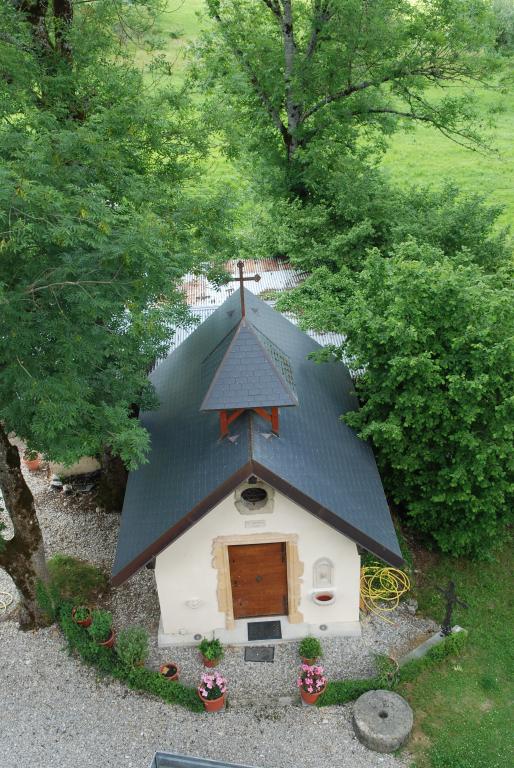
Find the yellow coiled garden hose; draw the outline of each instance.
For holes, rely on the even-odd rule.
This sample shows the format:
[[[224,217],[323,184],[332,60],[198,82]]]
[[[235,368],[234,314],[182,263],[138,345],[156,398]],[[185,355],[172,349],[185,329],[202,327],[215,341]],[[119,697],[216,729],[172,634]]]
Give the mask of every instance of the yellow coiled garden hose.
[[[13,601],[13,597],[11,593],[6,591],[0,590],[0,614],[6,612],[7,608],[10,606]]]
[[[360,585],[361,607],[377,616],[388,623],[394,623],[386,615],[398,606],[401,596],[410,589],[410,580],[406,573],[394,567],[384,567],[379,565],[362,567]]]

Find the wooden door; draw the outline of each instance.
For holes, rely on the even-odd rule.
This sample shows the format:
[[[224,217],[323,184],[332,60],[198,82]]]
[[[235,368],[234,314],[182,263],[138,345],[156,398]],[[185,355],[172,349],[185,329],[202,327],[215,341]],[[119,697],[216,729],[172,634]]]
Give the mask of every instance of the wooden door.
[[[234,615],[234,619],[263,616],[283,615],[288,613],[286,544],[282,542],[272,543],[228,546],[229,556]]]

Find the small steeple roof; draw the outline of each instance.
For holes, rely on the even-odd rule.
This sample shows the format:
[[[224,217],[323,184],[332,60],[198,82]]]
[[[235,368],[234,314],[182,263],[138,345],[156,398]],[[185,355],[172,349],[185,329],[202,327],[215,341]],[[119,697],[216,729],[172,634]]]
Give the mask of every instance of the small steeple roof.
[[[236,328],[231,330],[218,346],[202,363],[202,379],[211,381],[200,407],[200,411],[206,411],[277,406],[295,406],[299,404],[295,390],[291,363],[287,355],[273,342],[253,325],[246,317],[242,317]],[[216,373],[211,377],[214,366]]]

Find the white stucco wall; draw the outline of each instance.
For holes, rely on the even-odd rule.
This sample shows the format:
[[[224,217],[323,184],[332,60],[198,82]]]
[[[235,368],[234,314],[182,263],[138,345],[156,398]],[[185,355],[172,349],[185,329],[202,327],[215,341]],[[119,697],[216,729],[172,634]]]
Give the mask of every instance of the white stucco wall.
[[[240,514],[235,506],[233,493],[187,531],[156,558],[155,574],[161,609],[161,630],[167,634],[191,637],[195,634],[208,635],[216,630],[225,628],[225,614],[218,611],[217,588],[218,571],[213,567],[212,541],[221,536],[249,535],[253,537],[261,533],[297,534],[299,558],[304,567],[299,610],[306,624],[313,625],[359,621],[359,588],[360,560],[356,544],[281,494],[275,492],[272,513]],[[314,562],[323,557],[329,558],[334,565],[334,587],[336,599],[333,605],[317,606],[312,599]]]

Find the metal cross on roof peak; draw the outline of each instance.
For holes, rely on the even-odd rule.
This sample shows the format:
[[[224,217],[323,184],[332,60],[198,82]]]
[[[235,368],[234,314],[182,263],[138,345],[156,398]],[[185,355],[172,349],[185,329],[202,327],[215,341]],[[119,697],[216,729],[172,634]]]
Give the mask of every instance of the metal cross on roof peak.
[[[230,278],[231,281],[238,281],[240,284],[240,292],[241,310],[241,314],[244,319],[245,316],[245,309],[244,286],[244,281],[253,281],[258,282],[262,278],[258,274],[251,276],[244,277],[243,272],[244,266],[244,262],[241,260],[237,262],[239,274],[237,278]]]

